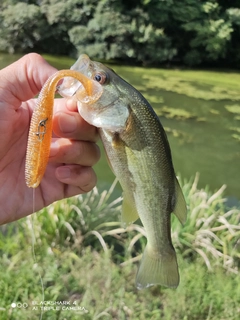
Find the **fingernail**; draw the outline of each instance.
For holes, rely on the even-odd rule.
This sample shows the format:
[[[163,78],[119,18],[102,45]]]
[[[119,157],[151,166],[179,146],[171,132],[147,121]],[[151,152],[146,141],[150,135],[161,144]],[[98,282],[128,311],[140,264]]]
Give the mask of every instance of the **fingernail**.
[[[61,113],[63,114],[60,114],[58,119],[59,125],[60,128],[63,133],[70,133],[76,130],[77,126],[77,122],[75,117],[71,115],[65,113]]]
[[[69,99],[66,101],[66,105],[68,109],[68,110],[75,111],[77,110],[77,101],[74,99]]]
[[[58,177],[61,179],[65,179],[70,178],[71,172],[69,168],[67,167],[59,167],[57,170]]]

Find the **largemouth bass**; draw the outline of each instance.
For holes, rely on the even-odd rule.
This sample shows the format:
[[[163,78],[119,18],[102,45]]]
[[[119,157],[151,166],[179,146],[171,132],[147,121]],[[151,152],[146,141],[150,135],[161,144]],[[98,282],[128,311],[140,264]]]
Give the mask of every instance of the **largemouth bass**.
[[[141,260],[136,279],[136,285],[139,289],[158,284],[170,287],[177,287],[179,283],[179,275],[176,254],[171,239],[171,213],[175,213],[182,224],[186,219],[186,204],[180,187],[174,171],[170,149],[167,137],[158,117],[146,99],[133,87],[121,78],[112,70],[100,63],[91,61],[87,55],[81,55],[77,62],[73,65],[71,69],[79,72],[101,84],[103,88],[103,92],[99,99],[93,103],[84,102],[85,91],[80,82],[71,78],[65,78],[58,91],[64,96],[75,96],[78,101],[78,110],[82,117],[89,123],[99,128],[99,133],[105,149],[109,163],[114,173],[119,180],[123,190],[122,223],[126,226],[140,218],[147,235],[147,244]]]

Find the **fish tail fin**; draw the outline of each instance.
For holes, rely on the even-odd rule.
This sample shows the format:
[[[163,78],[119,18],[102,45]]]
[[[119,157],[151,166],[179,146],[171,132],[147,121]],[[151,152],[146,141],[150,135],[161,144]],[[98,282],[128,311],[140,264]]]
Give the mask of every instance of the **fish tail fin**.
[[[168,287],[176,288],[179,283],[179,276],[177,260],[175,251],[172,247],[167,253],[161,254],[157,253],[148,245],[147,245],[143,254],[142,260],[141,260],[136,279],[136,285],[138,289],[142,289],[154,285],[159,284]]]

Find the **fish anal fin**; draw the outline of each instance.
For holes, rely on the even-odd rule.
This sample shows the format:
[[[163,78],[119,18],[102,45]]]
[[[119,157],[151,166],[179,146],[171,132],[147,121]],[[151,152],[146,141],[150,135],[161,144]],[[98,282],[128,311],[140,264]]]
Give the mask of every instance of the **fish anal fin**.
[[[181,188],[177,179],[175,181],[175,191],[176,197],[174,210],[173,211],[181,223],[182,224],[184,224],[186,222],[187,218],[187,208],[184,196],[183,195]]]
[[[157,284],[162,285],[167,287],[176,288],[179,283],[179,275],[176,254],[173,248],[170,248],[168,252],[164,252],[164,254],[154,252],[148,244],[143,254],[142,260],[141,260],[136,279],[136,285],[138,289],[143,289]]]
[[[124,191],[123,195],[122,212],[122,223],[124,228],[126,227],[137,220],[139,217],[138,213],[137,212],[134,200],[126,193]]]

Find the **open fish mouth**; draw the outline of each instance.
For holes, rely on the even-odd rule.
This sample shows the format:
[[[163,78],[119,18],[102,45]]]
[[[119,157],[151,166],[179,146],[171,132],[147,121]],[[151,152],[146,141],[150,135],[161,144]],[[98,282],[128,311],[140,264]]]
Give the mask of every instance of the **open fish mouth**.
[[[62,82],[57,88],[57,92],[63,97],[67,98],[76,97],[76,99],[82,103],[89,103],[97,101],[103,93],[103,89],[101,85],[96,81],[89,79],[91,83],[91,91],[89,95],[86,90],[86,86],[84,86],[81,82],[74,78],[70,77],[65,77]]]
[[[90,88],[91,86],[91,92],[90,94],[86,92],[86,86],[81,82],[75,78],[71,77],[65,77],[62,82],[57,88],[58,93],[63,97],[68,98],[76,96],[77,100],[83,103],[90,103],[99,99],[103,92],[103,89],[100,83],[90,78],[87,71],[89,67],[91,61],[87,55],[82,54],[76,62],[70,69],[71,70],[79,73],[83,76],[89,79],[89,83],[91,83]]]

